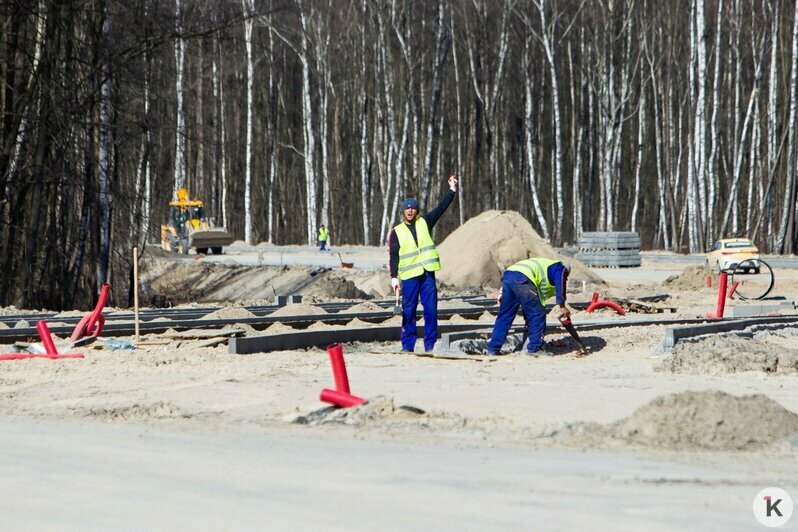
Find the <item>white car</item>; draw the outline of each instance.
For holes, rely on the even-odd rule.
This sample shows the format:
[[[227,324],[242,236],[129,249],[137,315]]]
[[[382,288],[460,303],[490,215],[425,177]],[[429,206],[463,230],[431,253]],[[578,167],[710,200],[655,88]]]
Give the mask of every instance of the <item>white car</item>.
[[[725,271],[732,271],[736,269],[745,273],[760,273],[760,255],[757,247],[750,239],[734,238],[732,239],[723,239],[718,241],[711,247],[706,260],[707,267],[718,272]],[[739,269],[737,265],[741,265]]]

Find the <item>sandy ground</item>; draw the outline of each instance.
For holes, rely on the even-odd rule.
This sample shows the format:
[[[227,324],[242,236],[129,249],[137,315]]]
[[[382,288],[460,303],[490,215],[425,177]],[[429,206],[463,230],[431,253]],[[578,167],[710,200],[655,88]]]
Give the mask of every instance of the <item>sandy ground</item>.
[[[7,529],[198,530],[314,529],[579,530],[749,530],[759,526],[750,510],[755,495],[766,486],[779,486],[798,496],[798,367],[789,366],[798,330],[663,350],[664,325],[583,332],[583,338],[596,349],[587,358],[576,358],[562,333],[549,336],[557,356],[542,358],[513,355],[492,358],[434,359],[399,353],[399,342],[344,345],[352,392],[370,400],[367,406],[348,412],[332,411],[317,399],[322,388],[334,386],[327,353],[321,349],[233,356],[226,347],[196,348],[186,341],[142,346],[134,351],[79,348],[85,360],[4,362],[0,374],[0,469],[9,488],[0,500],[1,521]],[[594,288],[613,298],[668,293],[672,297],[656,305],[678,308],[676,313],[644,316],[701,316],[715,308],[716,288],[706,288],[705,275],[678,264],[648,264],[628,275],[613,269],[610,284],[572,287],[571,301],[588,301]],[[777,270],[777,294],[798,300],[798,270]],[[376,285],[382,272],[333,272],[365,293],[363,282]],[[257,274],[287,286],[301,278],[293,268],[281,276],[268,269]],[[319,298],[337,299],[310,283],[304,289]],[[768,363],[738,363],[741,351]],[[574,312],[577,325],[597,317]],[[701,365],[692,365],[691,350],[701,353]],[[625,320],[603,312],[598,318]],[[769,354],[783,355],[779,366]],[[797,517],[785,529],[798,529]],[[340,281],[334,290],[352,288]]]

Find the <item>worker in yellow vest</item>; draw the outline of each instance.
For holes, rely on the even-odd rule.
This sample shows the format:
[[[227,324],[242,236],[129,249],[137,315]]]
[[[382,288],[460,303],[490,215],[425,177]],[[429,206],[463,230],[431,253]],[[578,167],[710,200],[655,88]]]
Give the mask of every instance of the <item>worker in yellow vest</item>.
[[[329,230],[322,224],[319,229],[318,238],[319,243],[320,247],[320,251],[325,251],[327,242],[329,237]]]
[[[436,208],[426,214],[419,216],[419,202],[414,198],[407,198],[403,204],[403,221],[393,228],[389,236],[389,246],[391,285],[395,293],[401,289],[402,299],[402,326],[401,335],[402,351],[413,352],[417,338],[416,311],[420,299],[423,308],[424,326],[424,347],[427,352],[432,350],[437,339],[437,286],[434,272],[441,269],[440,259],[431,235],[433,227],[452,202],[459,188],[459,179],[455,174],[448,178],[449,190]]]
[[[554,296],[562,314],[566,317],[570,317],[570,312],[566,305],[566,285],[570,270],[570,264],[561,261],[543,258],[531,258],[514,263],[503,274],[500,295],[500,306],[491,337],[488,343],[488,354],[499,354],[520,306],[526,322],[528,341],[526,354],[534,356],[552,354],[545,347],[543,337],[545,329],[546,312],[544,304],[547,299]]]

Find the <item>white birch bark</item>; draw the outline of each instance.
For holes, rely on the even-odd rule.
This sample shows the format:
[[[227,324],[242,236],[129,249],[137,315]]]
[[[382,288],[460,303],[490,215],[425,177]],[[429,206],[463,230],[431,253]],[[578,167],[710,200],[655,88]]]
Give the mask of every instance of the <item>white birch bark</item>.
[[[558,238],[562,239],[564,208],[563,185],[563,171],[562,166],[563,154],[558,80],[554,52],[555,45],[554,41],[555,21],[548,21],[546,16],[545,1],[535,2],[539,12],[541,27],[541,39],[549,68],[551,86],[552,108],[554,124],[554,142],[555,146],[554,159],[554,175],[556,206],[555,223]]]
[[[317,231],[316,215],[317,209],[317,180],[315,168],[315,140],[314,119],[312,105],[312,91],[310,79],[310,66],[309,49],[310,45],[307,36],[309,30],[306,14],[300,9],[301,34],[300,55],[302,83],[303,136],[304,142],[304,162],[306,189],[306,201],[307,245],[313,245]]]
[[[534,212],[545,239],[551,239],[546,218],[541,206],[538,190],[536,167],[535,125],[537,121],[534,111],[533,98],[533,82],[532,75],[527,68],[531,63],[531,48],[529,39],[526,39],[523,57],[525,100],[525,148],[527,172]]]
[[[253,239],[252,200],[251,194],[252,182],[252,149],[253,127],[253,114],[254,96],[253,92],[254,82],[254,64],[252,46],[252,39],[254,23],[254,0],[242,0],[243,11],[246,17],[244,24],[245,34],[246,72],[246,85],[247,89],[246,110],[245,155],[244,169],[245,173],[244,196],[244,207],[245,229],[244,240],[249,244],[254,244]]]
[[[187,43],[182,36],[182,13],[181,0],[175,0],[175,7],[176,29],[178,36],[175,42],[175,66],[176,70],[175,87],[177,103],[176,108],[176,140],[173,197],[176,199],[177,190],[187,188],[186,157],[186,135],[184,93],[184,68]]]
[[[465,221],[464,216],[464,207],[466,199],[467,187],[463,187],[463,177],[462,173],[463,157],[463,145],[462,132],[463,128],[459,126],[463,115],[461,103],[459,67],[457,52],[457,41],[455,27],[455,19],[451,11],[454,7],[450,6],[450,14],[449,18],[452,22],[452,50],[453,54],[454,86],[456,110],[456,123],[459,127],[455,127],[456,154],[457,158],[454,169],[458,174],[460,187],[458,204],[459,216],[459,225],[463,225]]]
[[[779,37],[781,0],[775,0],[772,8],[770,65],[768,89],[767,126],[767,162],[768,174],[774,173],[778,157],[777,153],[778,135],[777,123],[778,91],[778,64],[780,44]],[[760,218],[763,212],[767,212],[766,233],[766,240],[771,250],[774,246],[774,242],[772,218],[773,204],[773,195],[769,188],[765,192],[765,199],[760,206]]]
[[[710,121],[710,153],[707,165],[708,171],[707,183],[708,187],[706,227],[706,233],[711,241],[715,236],[714,217],[716,202],[716,183],[718,179],[718,153],[719,147],[718,114],[721,96],[719,87],[720,83],[721,42],[723,15],[723,0],[719,0],[715,33],[715,58],[712,94],[712,113]]]
[[[362,14],[363,26],[360,38],[361,49],[360,88],[360,170],[361,192],[361,211],[363,234],[363,245],[370,245],[370,235],[371,231],[370,220],[370,181],[369,177],[370,157],[368,138],[368,116],[369,98],[366,85],[368,49],[366,39],[368,12],[368,5],[367,0],[362,0]]]

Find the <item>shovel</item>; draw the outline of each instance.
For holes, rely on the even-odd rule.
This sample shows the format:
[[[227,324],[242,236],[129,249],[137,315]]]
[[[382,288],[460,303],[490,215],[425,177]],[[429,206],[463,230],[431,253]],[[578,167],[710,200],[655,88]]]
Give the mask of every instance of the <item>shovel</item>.
[[[560,322],[563,326],[569,333],[573,339],[577,344],[579,348],[577,352],[577,357],[587,356],[588,352],[586,347],[584,343],[579,336],[570,319],[564,315],[560,315],[558,318]]]

